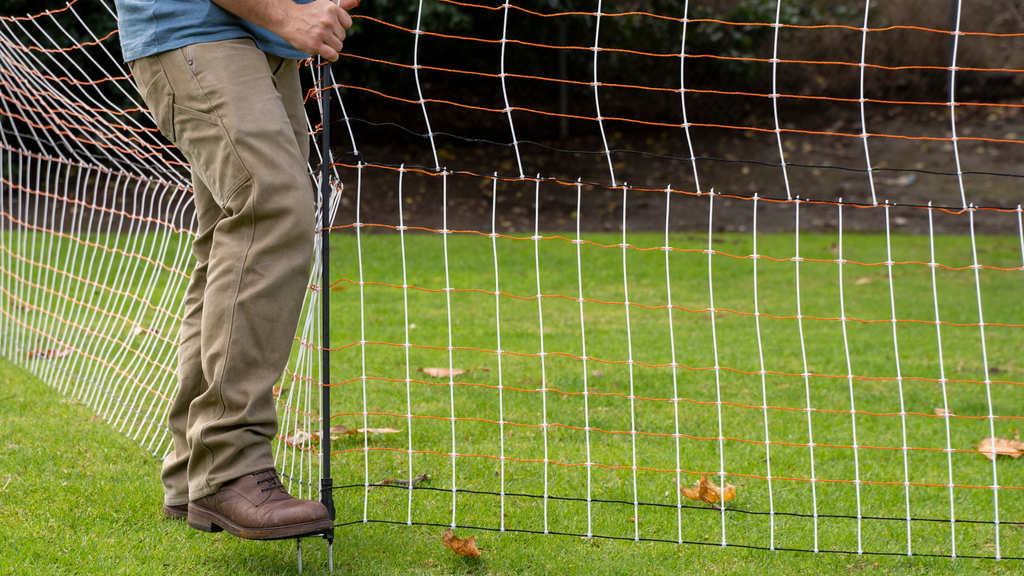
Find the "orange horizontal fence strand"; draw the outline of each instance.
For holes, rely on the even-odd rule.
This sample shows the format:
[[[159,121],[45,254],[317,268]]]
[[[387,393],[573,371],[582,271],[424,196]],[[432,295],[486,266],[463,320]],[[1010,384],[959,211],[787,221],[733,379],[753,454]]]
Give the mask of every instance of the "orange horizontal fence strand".
[[[704,18],[688,18],[668,16],[642,11],[633,11],[617,13],[601,13],[580,11],[545,13],[527,9],[520,6],[502,4],[495,6],[489,6],[466,3],[455,0],[437,0],[441,2],[464,7],[495,11],[504,9],[505,7],[537,17],[559,17],[572,15],[609,18],[628,16],[640,16],[663,20],[675,21],[681,23],[712,23],[724,25],[743,27],[773,27],[799,29],[839,29],[860,32],[880,32],[896,30],[912,30],[950,35],[975,36],[1010,37],[1024,36],[1024,33],[999,33],[956,31],[906,25],[897,25],[878,28],[865,28],[847,25],[833,24],[807,25],[767,22],[734,22],[716,19]]]
[[[853,414],[876,417],[893,417],[910,416],[941,419],[948,418],[962,420],[989,420],[990,416],[970,416],[955,414],[942,415],[911,412],[900,413],[896,412],[883,413],[859,410],[838,410],[818,408],[812,408],[811,412],[815,413],[848,415]],[[497,385],[458,381],[446,381],[442,378],[434,381],[408,379],[408,383],[436,387],[445,387],[454,386],[471,388],[475,387],[494,390],[500,389]],[[547,386],[543,388],[521,388],[502,384],[501,390],[532,394],[553,393],[564,397],[583,396],[583,392],[565,391]],[[722,401],[721,405],[750,410],[763,411],[769,410],[773,411],[806,413],[808,408],[800,408],[770,405],[762,406]],[[633,399],[648,402],[681,403],[703,406],[718,406],[718,401],[700,401],[684,397],[676,398],[653,398],[633,395]],[[366,376],[365,381],[401,384],[405,384],[407,379]],[[614,397],[629,400],[630,396],[622,393],[593,391],[588,390],[587,396]],[[328,385],[340,387],[363,382],[364,377],[356,376],[343,381],[335,382]],[[992,415],[995,420],[1024,420],[1024,416]],[[317,384],[314,380],[300,377],[289,371],[295,381],[304,379],[310,383]],[[710,439],[717,439],[716,435]]]
[[[804,320],[838,322],[845,321],[869,324],[886,323],[890,324],[895,322],[891,318],[879,319],[864,319],[852,317],[821,317],[804,315],[778,316],[769,314],[740,311],[727,308],[716,308],[692,309],[672,304],[671,309],[693,314],[706,314],[714,312],[722,312],[741,316],[762,317],[774,320]],[[380,282],[365,281],[361,283],[356,280],[342,278],[332,283],[331,288],[342,284],[385,287],[395,289],[409,289],[430,293],[442,293],[449,291],[443,288],[433,289],[410,285],[399,285]],[[496,292],[484,289],[470,288],[450,288],[451,292],[469,292],[509,298],[524,301],[537,300],[539,295],[522,296],[504,292]],[[650,310],[667,310],[670,305],[647,305],[635,302],[604,301],[583,297],[582,302],[614,306],[627,306]],[[982,323],[958,323],[943,321],[908,319],[896,319],[895,323],[909,323],[935,325],[935,324],[959,327],[980,327]],[[579,301],[578,297],[559,294],[540,294],[539,298],[550,298]],[[1024,328],[1024,324],[1006,324],[985,322],[984,326],[994,326],[1012,328]],[[1021,269],[1015,267],[1014,272]]]
[[[0,16],[0,20],[9,22],[18,21],[28,21],[44,17],[51,15],[55,15],[71,9],[71,7],[80,0],[69,0],[64,8],[53,10],[47,10],[43,12],[24,16]]]
[[[504,77],[590,87],[595,86],[657,92],[686,93],[749,97],[771,99],[776,96],[781,99],[814,100],[847,103],[867,103],[887,105],[915,105],[948,108],[952,105],[968,107],[991,107],[1024,108],[1023,103],[968,102],[954,102],[889,100],[870,98],[861,99],[819,95],[788,94],[784,93],[776,94],[706,89],[653,87],[647,86],[603,82],[581,81],[505,72]],[[499,79],[503,76],[499,73],[493,73],[445,68],[435,66],[419,65],[418,69],[488,78]],[[351,53],[344,52],[339,55],[344,58],[370,62],[412,70],[417,69],[414,65],[373,58]]]
[[[656,192],[677,194],[696,197],[711,196],[718,198],[786,204],[800,204],[843,206],[849,209],[879,209],[899,207],[938,211],[946,214],[957,215],[972,211],[988,211],[1000,213],[1022,213],[1022,208],[1007,208],[992,206],[973,206],[966,208],[956,208],[937,206],[883,203],[875,205],[861,204],[827,200],[814,200],[798,198],[791,199],[741,195],[718,192],[704,192],[634,186],[625,186],[626,190],[645,192]],[[479,173],[463,170],[452,171],[368,163],[351,164],[342,162],[333,162],[331,168],[341,167],[350,169],[371,168],[400,172],[409,172],[434,177],[441,177],[455,175],[497,180],[505,182],[544,182],[569,187],[582,186],[623,191],[624,185],[611,185],[589,182],[569,181],[551,178],[496,176],[492,173]],[[433,232],[443,232],[439,230],[424,227],[406,226],[406,230],[419,230]],[[328,228],[331,230],[357,227],[355,223]],[[533,237],[522,237],[502,236],[511,239],[529,240]],[[472,230],[464,233],[478,233]]]
[[[854,380],[883,382],[910,381],[937,383],[994,384],[1003,384],[1015,386],[1024,386],[1024,382],[997,380],[982,381],[967,379],[944,379],[913,376],[869,376],[852,374],[800,373],[769,370],[760,371],[746,370],[725,366],[691,366],[680,363],[653,364],[634,360],[617,360],[605,359],[589,356],[585,357],[565,352],[557,352],[547,351],[543,353],[521,352],[502,350],[500,354],[511,356],[530,358],[537,358],[553,356],[612,365],[630,365],[648,368],[680,368],[691,372],[722,371],[751,376],[771,375],[798,378],[824,378],[836,380]],[[496,350],[471,346],[435,346],[419,344],[378,341],[355,341],[343,346],[328,348],[329,352],[339,351],[362,345],[373,345],[430,350],[457,350],[478,352],[495,355],[500,353]]]
[[[512,44],[544,49],[605,52],[627,54],[655,58],[706,58],[719,60],[787,64],[820,65],[833,65],[894,71],[907,70],[953,70],[951,66],[912,65],[904,66],[893,66],[856,62],[805,60],[793,60],[736,56],[725,56],[710,54],[692,54],[675,52],[665,53],[658,53],[618,48],[586,46],[563,46],[530,42],[514,39],[487,39],[441,33],[421,30],[417,31],[371,17],[352,15],[357,17],[408,33],[453,40],[491,44]],[[1024,69],[964,67],[957,66],[955,70],[964,71],[995,72],[1024,72]]]
[[[632,124],[665,128],[684,128],[689,127],[710,128],[767,133],[773,134],[777,133],[840,137],[853,139],[872,138],[884,138],[908,140],[952,142],[957,141],[974,141],[1005,144],[1024,144],[1024,140],[1015,139],[966,136],[952,137],[939,137],[920,135],[901,135],[868,132],[863,134],[790,128],[771,128],[705,123],[660,122],[613,116],[594,117],[554,112],[517,106],[512,106],[506,109],[491,108],[432,98],[416,99],[403,98],[360,86],[337,83],[337,87],[372,93],[388,100],[417,105],[428,103],[449,105],[454,107],[504,115],[515,111],[536,114],[551,117],[593,121],[617,121]]]

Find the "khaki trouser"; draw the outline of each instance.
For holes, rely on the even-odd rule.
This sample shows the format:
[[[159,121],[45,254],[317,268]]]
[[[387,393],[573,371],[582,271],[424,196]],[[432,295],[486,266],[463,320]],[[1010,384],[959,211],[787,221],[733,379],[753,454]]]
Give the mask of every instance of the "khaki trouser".
[[[248,473],[274,466],[270,443],[279,428],[272,392],[288,361],[308,281],[314,236],[314,210],[312,189],[306,168],[309,144],[296,61],[265,54],[249,38],[192,45],[131,62],[134,78],[162,133],[182,151],[192,167],[198,233],[192,246],[197,262],[186,292],[178,362],[179,387],[168,414],[174,449],[164,460],[162,475],[166,505],[180,505],[216,492],[223,483]]]

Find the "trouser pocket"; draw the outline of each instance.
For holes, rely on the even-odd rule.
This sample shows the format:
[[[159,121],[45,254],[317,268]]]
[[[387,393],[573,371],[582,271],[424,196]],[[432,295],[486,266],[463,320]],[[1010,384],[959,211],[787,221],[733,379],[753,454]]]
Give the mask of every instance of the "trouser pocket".
[[[174,104],[174,94],[169,81],[157,56],[149,56],[129,62],[129,66],[141,95],[147,106],[160,132],[172,143],[176,142],[173,108]]]
[[[193,45],[133,61],[131,66],[141,92],[161,133],[177,146],[189,162],[193,177],[201,180],[219,206],[225,207],[233,194],[252,177],[250,172],[242,162],[221,116],[194,72],[194,55],[197,50]]]

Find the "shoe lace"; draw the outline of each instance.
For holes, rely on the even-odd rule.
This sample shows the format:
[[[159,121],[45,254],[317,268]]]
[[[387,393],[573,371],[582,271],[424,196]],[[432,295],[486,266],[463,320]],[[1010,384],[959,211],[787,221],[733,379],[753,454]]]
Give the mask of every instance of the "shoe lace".
[[[267,474],[269,475],[256,481],[256,485],[267,484],[267,486],[260,489],[261,493],[269,491],[277,488],[283,491],[285,490],[283,485],[280,480],[275,468],[254,472],[250,475],[254,477],[260,475]]]

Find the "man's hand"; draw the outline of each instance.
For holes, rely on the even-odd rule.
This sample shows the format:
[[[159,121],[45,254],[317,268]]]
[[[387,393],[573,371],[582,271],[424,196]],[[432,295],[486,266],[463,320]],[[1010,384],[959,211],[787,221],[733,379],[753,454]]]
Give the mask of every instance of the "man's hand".
[[[330,61],[337,61],[339,52],[343,49],[343,42],[346,36],[346,30],[352,26],[352,19],[346,10],[359,6],[359,0],[341,0],[336,4],[330,0],[315,0],[308,4],[297,4],[290,0],[212,0],[219,6],[246,20],[275,33],[298,50],[323,57]]]

